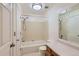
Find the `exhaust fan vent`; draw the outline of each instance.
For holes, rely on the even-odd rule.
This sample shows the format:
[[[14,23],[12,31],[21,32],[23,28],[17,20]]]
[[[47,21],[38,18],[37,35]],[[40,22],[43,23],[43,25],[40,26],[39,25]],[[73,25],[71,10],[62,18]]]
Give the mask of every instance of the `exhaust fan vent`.
[[[45,6],[45,9],[48,9],[48,6]]]

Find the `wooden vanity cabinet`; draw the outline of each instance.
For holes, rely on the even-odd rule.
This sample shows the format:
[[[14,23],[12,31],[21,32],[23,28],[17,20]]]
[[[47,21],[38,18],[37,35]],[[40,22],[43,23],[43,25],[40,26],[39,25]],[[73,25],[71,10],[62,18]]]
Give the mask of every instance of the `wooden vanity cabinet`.
[[[60,56],[58,54],[49,47],[47,45],[47,50],[45,52],[45,56]]]

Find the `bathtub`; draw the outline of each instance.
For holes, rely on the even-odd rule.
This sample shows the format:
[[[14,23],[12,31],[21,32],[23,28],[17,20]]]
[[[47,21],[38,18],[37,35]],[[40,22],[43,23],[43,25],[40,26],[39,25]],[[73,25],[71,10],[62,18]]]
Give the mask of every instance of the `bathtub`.
[[[29,56],[27,55],[34,56],[32,55],[36,56],[34,55],[40,55],[38,54],[39,52],[39,47],[42,46],[46,45],[46,41],[44,40],[39,40],[37,41],[33,41],[21,42],[21,55],[24,55]]]

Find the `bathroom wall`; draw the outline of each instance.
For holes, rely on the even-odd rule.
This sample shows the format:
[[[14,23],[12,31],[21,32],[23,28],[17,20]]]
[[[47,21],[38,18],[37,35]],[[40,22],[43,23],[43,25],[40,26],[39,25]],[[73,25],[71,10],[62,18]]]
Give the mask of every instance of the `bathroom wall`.
[[[59,8],[54,8],[54,7],[48,11],[48,16],[47,14],[48,18],[48,24],[49,30],[48,28],[49,34],[49,38],[47,38],[51,41],[47,43],[47,45],[60,55],[65,55],[66,56],[71,55],[71,56],[75,55],[79,55],[79,48],[77,48],[75,47],[60,41],[59,40],[59,24],[58,20]]]
[[[23,38],[21,38],[25,41],[39,40],[47,40],[48,38],[48,33],[47,35],[48,31],[47,28],[48,30],[48,25],[47,27],[48,24],[46,19],[41,17],[35,17],[37,16],[33,17],[29,17],[29,18],[25,20],[25,30],[23,29],[23,25],[22,23],[22,28],[23,32],[22,30],[23,34]]]

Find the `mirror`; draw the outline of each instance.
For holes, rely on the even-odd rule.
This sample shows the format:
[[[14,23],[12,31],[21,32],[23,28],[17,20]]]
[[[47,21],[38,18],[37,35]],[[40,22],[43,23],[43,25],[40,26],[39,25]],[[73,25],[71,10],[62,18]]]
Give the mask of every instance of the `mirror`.
[[[71,10],[68,11],[62,14],[59,14],[59,37],[60,39],[68,41],[79,44],[79,5],[72,7]]]

